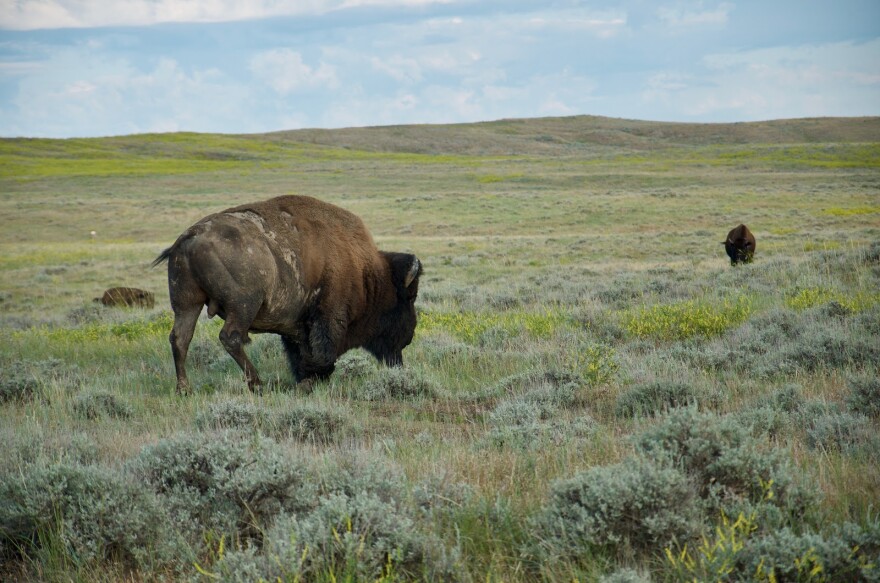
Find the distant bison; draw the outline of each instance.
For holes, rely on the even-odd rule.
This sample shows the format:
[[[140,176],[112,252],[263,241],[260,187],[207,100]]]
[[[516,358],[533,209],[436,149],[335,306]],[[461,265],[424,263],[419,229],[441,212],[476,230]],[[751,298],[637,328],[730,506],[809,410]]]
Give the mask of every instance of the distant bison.
[[[175,363],[178,393],[190,390],[185,367],[187,352],[201,308],[206,305],[209,316],[219,315],[225,322],[219,334],[221,344],[243,370],[249,388],[253,391],[263,382],[242,348],[249,340],[248,332],[272,332],[280,335],[296,382],[329,377],[339,356],[350,349],[362,346],[387,365],[402,365],[402,350],[412,342],[416,325],[415,304],[422,267],[415,255],[379,251],[365,225],[357,216],[343,209],[307,196],[285,196],[235,207],[207,216],[183,232],[154,262],[154,267],[167,259],[170,297],[175,321],[169,338]]]
[[[741,224],[729,232],[726,239],[723,243],[727,254],[731,261],[731,265],[735,265],[738,263],[751,263],[756,247],[755,238],[746,225]]]
[[[94,298],[93,302],[99,302],[106,306],[117,307],[134,307],[153,308],[155,303],[155,298],[152,292],[130,287],[114,287],[106,290],[103,294],[101,298]]]

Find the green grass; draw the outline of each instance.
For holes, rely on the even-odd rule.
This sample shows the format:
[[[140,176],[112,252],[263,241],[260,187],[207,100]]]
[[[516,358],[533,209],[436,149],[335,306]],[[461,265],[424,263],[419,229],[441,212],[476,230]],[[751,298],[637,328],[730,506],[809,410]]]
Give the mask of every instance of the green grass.
[[[569,317],[557,310],[549,309],[539,313],[517,312],[475,313],[463,312],[446,313],[434,312],[425,312],[420,315],[419,332],[427,335],[444,332],[472,344],[477,343],[481,337],[491,331],[496,331],[509,336],[517,336],[523,334],[534,338],[545,339],[564,329],[570,329],[575,325]]]
[[[834,289],[819,287],[809,287],[800,290],[787,297],[785,301],[786,305],[797,310],[802,310],[824,305],[834,301],[847,310],[853,312],[860,312],[880,304],[880,292],[873,292],[861,290],[848,294]]]
[[[725,300],[713,303],[693,300],[671,304],[660,304],[647,307],[639,307],[623,315],[624,325],[629,332],[638,338],[654,338],[662,340],[683,340],[696,336],[717,336],[747,320],[751,312],[751,306],[748,298],[741,296],[733,300]]]
[[[290,132],[260,136],[164,134],[81,140],[0,140],[0,464],[0,481],[66,464],[92,472],[107,469],[124,484],[134,459],[161,440],[213,434],[212,414],[232,418],[241,410],[265,421],[249,428],[245,444],[262,435],[306,466],[311,501],[330,504],[343,485],[392,505],[397,522],[413,525],[405,542],[458,551],[455,561],[470,579],[513,582],[593,580],[627,566],[661,581],[720,574],[769,532],[816,533],[831,541],[843,522],[876,528],[880,489],[878,420],[849,409],[853,382],[880,375],[877,185],[880,180],[880,145],[864,137],[873,120],[809,120],[708,127],[575,117],[570,120],[509,120],[487,124]],[[363,218],[382,249],[415,252],[423,262],[417,335],[404,354],[406,368],[393,378],[363,351],[310,391],[293,386],[280,343],[273,335],[255,335],[247,350],[268,386],[262,396],[248,393],[240,371],[217,340],[222,321],[200,319],[188,359],[193,395],[175,396],[166,269],[149,264],[183,229],[207,214],[241,203],[288,193],[309,194],[350,209]],[[574,556],[551,560],[535,519],[551,500],[554,482],[633,459],[636,438],[674,413],[646,402],[638,416],[620,414],[619,400],[645,386],[684,387],[700,411],[744,423],[762,454],[782,456],[821,498],[805,512],[785,522],[778,514],[700,514],[702,532],[679,545],[586,545]],[[234,564],[257,568],[241,553],[247,542],[203,524],[162,563],[163,541],[154,541],[155,563],[120,564],[116,555],[83,562],[68,545],[77,523],[48,521],[37,534],[45,544],[23,559],[0,554],[0,579],[107,581],[128,577],[146,582],[199,576],[195,564],[213,575]],[[158,299],[153,310],[112,310],[91,301],[105,289],[119,284],[149,289]],[[744,221],[759,239],[754,264],[732,268],[720,243],[730,228]],[[316,581],[349,576],[373,541],[351,515],[337,534],[355,541],[351,563],[329,564]],[[274,427],[295,412],[332,412],[332,440]],[[84,406],[109,394],[125,415],[85,415]],[[859,431],[827,433],[839,441],[816,445],[811,435],[836,423]],[[229,480],[232,487],[271,486],[269,474]],[[392,559],[380,576],[392,580],[407,567]],[[789,390],[797,403],[783,409],[772,396]],[[436,557],[427,568],[438,574],[446,563]],[[724,463],[745,463],[740,451]],[[270,533],[271,521],[253,526]]]

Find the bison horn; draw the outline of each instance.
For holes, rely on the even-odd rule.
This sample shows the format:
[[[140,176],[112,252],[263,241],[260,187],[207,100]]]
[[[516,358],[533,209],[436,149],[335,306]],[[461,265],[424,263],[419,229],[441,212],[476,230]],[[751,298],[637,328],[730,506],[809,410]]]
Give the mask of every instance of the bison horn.
[[[418,258],[414,257],[412,264],[405,278],[404,283],[404,287],[408,288],[413,281],[418,277],[421,271],[421,264]]]

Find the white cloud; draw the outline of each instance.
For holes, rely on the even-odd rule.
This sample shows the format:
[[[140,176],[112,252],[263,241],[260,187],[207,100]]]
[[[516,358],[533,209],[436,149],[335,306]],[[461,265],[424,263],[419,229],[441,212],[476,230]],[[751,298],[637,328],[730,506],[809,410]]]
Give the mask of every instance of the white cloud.
[[[571,115],[581,112],[576,108],[572,107],[554,95],[549,95],[540,105],[538,110],[540,116],[564,116]]]
[[[40,69],[44,65],[38,61],[21,60],[23,61],[14,61],[0,62],[0,76],[7,77],[11,76],[32,74]]]
[[[524,25],[525,28],[538,29],[548,29],[567,32],[579,32],[589,34],[596,37],[606,39],[616,37],[627,29],[628,21],[626,12],[604,12],[596,13],[580,10],[565,10],[532,16]]]
[[[65,87],[61,93],[63,95],[74,97],[79,97],[94,93],[97,88],[95,85],[87,81],[79,80]]]
[[[420,98],[415,94],[408,92],[402,92],[388,96],[366,95],[356,89],[349,94],[335,99],[328,103],[320,120],[322,127],[334,128],[415,123],[429,123],[437,120],[434,116],[426,117]]]
[[[456,0],[346,0],[341,3],[341,8],[377,7],[414,7],[435,4],[452,4]]]
[[[96,55],[82,49],[65,49],[50,56],[35,73],[23,79],[18,87],[18,94],[11,102],[0,122],[0,135],[10,136],[17,135],[56,137],[109,135],[185,129],[189,131],[216,131],[224,126],[237,127],[242,131],[262,131],[275,128],[261,125],[248,114],[248,90],[229,79],[216,68],[185,70],[175,59],[163,58],[144,68],[138,68],[125,59]]]
[[[251,72],[259,79],[270,86],[279,94],[287,95],[298,91],[319,88],[335,88],[338,84],[335,67],[322,62],[315,69],[303,61],[301,54],[290,49],[275,49],[258,54],[251,60],[250,67]]]
[[[730,12],[734,9],[734,5],[728,2],[722,2],[711,8],[706,8],[701,0],[694,2],[679,3],[673,6],[660,7],[657,11],[660,20],[668,26],[677,28],[682,27],[698,27],[712,25],[725,25],[728,21]]]
[[[880,39],[866,43],[835,43],[816,46],[784,47],[708,55],[703,60],[705,74],[699,76],[671,71],[655,74],[648,79],[642,94],[645,103],[666,105],[673,113],[672,118],[679,119],[681,115],[714,119],[732,119],[749,120],[817,116],[853,116],[870,114],[872,110],[868,105],[880,89],[880,62],[875,58],[880,52]]]
[[[370,63],[373,69],[379,72],[387,75],[396,81],[402,83],[414,83],[422,80],[421,67],[417,60],[409,57],[405,57],[398,55],[393,55],[386,58],[374,56],[370,58]]]
[[[449,0],[0,0],[0,29],[27,30],[46,28],[81,28],[111,26],[137,26],[175,22],[222,22],[283,16],[319,15],[335,11],[366,6],[389,7],[407,7],[434,4],[445,4]]]

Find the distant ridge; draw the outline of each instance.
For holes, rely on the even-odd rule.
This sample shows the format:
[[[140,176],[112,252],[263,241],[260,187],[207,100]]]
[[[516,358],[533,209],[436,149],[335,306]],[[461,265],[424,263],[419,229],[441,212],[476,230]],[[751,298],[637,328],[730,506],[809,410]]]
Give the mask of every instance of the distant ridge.
[[[260,136],[272,140],[300,142],[369,151],[434,154],[528,155],[600,153],[618,149],[645,150],[681,146],[818,143],[827,142],[880,142],[880,117],[816,118],[730,123],[684,123],[644,121],[591,116],[574,116],[503,120],[465,124],[433,125],[405,125],[336,129],[306,129],[274,132]]]

